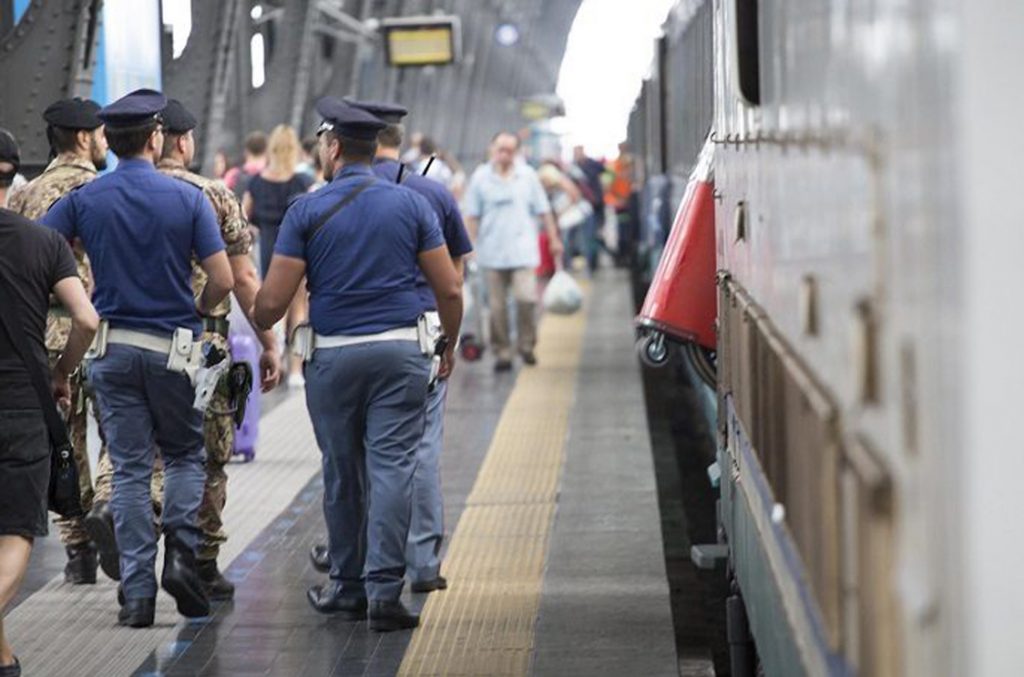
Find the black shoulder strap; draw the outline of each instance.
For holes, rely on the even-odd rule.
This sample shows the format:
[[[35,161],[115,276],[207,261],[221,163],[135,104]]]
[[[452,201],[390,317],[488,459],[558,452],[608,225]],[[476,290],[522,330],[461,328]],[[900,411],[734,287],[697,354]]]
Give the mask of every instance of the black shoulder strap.
[[[307,247],[313,239],[328,221],[342,209],[349,204],[362,192],[373,183],[376,181],[375,177],[371,177],[362,183],[354,189],[341,200],[331,208],[324,212],[320,217],[306,233],[305,240]]]
[[[46,375],[40,363],[31,357],[31,350],[26,337],[19,310],[15,300],[13,286],[0,271],[0,324],[5,330],[15,351],[22,361],[29,373],[33,388],[36,392],[53,445],[58,448],[70,448],[66,427],[58,412]]]

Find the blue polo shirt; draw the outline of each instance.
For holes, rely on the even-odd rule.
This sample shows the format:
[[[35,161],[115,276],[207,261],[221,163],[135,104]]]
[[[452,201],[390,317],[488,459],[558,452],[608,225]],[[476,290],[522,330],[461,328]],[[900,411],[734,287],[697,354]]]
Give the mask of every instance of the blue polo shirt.
[[[448,189],[442,184],[416,173],[407,167],[403,173],[401,185],[421,195],[426,199],[437,216],[450,256],[461,257],[471,252],[473,248],[456,201]],[[375,174],[386,181],[394,183],[397,179],[400,166],[398,161],[386,159],[379,159],[374,162],[373,169]],[[417,278],[417,290],[425,311],[433,311],[437,309],[436,299],[424,275],[419,271]]]
[[[310,295],[310,320],[316,333],[322,335],[366,335],[414,325],[424,309],[416,287],[419,253],[443,246],[445,242],[436,216],[425,199],[412,191],[376,177],[368,164],[344,167],[329,184],[296,200],[284,216],[274,254],[306,260],[307,285]],[[311,241],[306,242],[306,235],[320,217],[368,179],[373,182],[351,202],[329,219]]]
[[[68,194],[54,205],[39,222],[56,230],[69,240],[79,237],[90,260],[95,281],[93,301],[97,311],[112,327],[134,329],[168,337],[178,327],[188,328],[198,335],[201,325],[191,287],[191,258],[193,254],[200,260],[225,249],[213,208],[198,188],[158,172],[152,163],[138,159],[121,159],[115,170]]]

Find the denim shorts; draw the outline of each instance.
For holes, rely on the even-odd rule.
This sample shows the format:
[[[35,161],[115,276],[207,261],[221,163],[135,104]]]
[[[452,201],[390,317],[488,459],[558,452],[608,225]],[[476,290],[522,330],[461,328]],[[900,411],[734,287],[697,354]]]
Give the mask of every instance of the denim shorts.
[[[0,409],[0,535],[18,535],[30,538],[46,536],[47,532],[48,487],[50,468],[50,449],[49,438],[41,409]]]

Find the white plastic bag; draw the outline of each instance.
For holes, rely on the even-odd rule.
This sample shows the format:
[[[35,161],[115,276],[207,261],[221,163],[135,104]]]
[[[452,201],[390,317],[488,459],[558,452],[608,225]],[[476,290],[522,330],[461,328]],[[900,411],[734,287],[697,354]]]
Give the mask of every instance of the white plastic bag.
[[[583,295],[581,289],[571,275],[563,270],[558,270],[551,279],[544,292],[543,303],[545,310],[556,314],[569,315],[578,311],[582,307]]]

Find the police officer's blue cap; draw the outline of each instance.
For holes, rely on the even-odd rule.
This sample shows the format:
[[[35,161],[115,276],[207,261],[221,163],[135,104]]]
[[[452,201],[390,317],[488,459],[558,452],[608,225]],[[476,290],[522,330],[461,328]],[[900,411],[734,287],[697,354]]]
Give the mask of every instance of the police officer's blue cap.
[[[160,121],[160,115],[167,104],[167,99],[162,93],[149,89],[138,89],[124,96],[100,110],[97,116],[110,128],[124,128],[141,127],[153,121]]]
[[[43,113],[43,118],[49,125],[62,128],[76,130],[93,130],[103,125],[103,121],[98,116],[101,107],[94,101],[77,97],[72,99],[61,99],[48,106]]]
[[[323,97],[316,104],[316,109],[323,119],[317,134],[330,130],[347,138],[363,140],[375,140],[379,131],[388,124],[367,111],[350,105],[342,100],[335,97]]]
[[[193,129],[197,126],[197,120],[189,110],[177,99],[170,98],[161,114],[163,122],[164,129],[171,134],[184,134]]]
[[[343,101],[351,106],[361,109],[372,114],[388,124],[399,124],[402,118],[408,114],[408,110],[404,107],[400,105],[391,103],[374,101],[361,101],[353,99],[349,97],[344,97]]]

